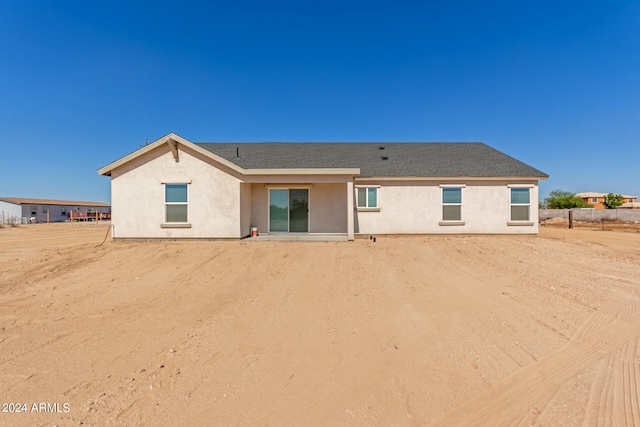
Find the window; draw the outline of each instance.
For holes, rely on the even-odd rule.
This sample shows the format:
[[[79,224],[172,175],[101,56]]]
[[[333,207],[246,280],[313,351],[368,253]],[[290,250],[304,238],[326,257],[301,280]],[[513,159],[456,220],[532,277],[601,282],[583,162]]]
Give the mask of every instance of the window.
[[[30,208],[30,214],[32,217],[36,216],[37,212],[37,206],[35,206],[31,205]]]
[[[45,213],[50,212],[50,207],[48,206],[42,206],[42,213]]]
[[[357,187],[357,208],[378,208],[377,199],[377,187]]]
[[[462,188],[456,187],[446,187],[442,189],[442,222],[451,221],[462,221]]]
[[[61,208],[61,215],[67,215],[67,207],[63,206]]]
[[[592,199],[591,197],[591,202],[594,203],[598,202],[598,198],[597,197],[593,197]]]
[[[188,209],[187,184],[165,184],[165,219],[167,223],[188,223]]]
[[[88,207],[90,208],[87,208],[87,213],[95,213],[96,209],[92,207]]]
[[[529,211],[530,213],[530,188],[523,188],[511,187],[511,221],[530,221]]]

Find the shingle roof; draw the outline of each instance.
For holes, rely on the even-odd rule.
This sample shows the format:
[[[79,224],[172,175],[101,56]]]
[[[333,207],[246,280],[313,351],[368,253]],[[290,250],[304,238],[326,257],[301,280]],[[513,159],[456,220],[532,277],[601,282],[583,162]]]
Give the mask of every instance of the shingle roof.
[[[360,168],[362,177],[455,177],[459,176],[474,177],[526,177],[547,178],[546,174],[482,143],[477,142],[457,143],[373,143],[367,142],[359,143],[289,143],[265,142],[263,143],[195,143],[199,146],[241,167],[248,169],[305,168]]]
[[[101,202],[93,202],[77,201],[59,200],[39,199],[25,198],[21,198],[1,197],[0,200],[18,204],[50,205],[75,206],[103,207],[108,207],[111,205]]]

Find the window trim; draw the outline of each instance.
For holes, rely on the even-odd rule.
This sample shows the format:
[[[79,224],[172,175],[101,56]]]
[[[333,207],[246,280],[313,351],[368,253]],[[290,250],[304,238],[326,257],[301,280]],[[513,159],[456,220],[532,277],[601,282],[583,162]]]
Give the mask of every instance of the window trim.
[[[509,220],[506,225],[513,226],[530,226],[535,224],[531,219],[531,205],[532,207],[531,198],[531,189],[535,186],[531,185],[508,185],[509,190],[508,194],[509,208]],[[514,189],[528,189],[528,203],[512,203],[512,193]],[[514,220],[512,217],[512,206],[528,206],[528,211],[527,220]]]
[[[173,181],[163,181],[162,184],[163,192],[163,196],[164,200],[163,205],[164,210],[163,215],[164,222],[160,224],[161,228],[191,228],[190,219],[190,211],[189,207],[190,193],[189,187],[190,187],[191,180],[186,180],[181,182]],[[167,185],[184,185],[186,190],[186,202],[168,202],[166,193],[167,189]],[[167,214],[167,207],[170,205],[185,205],[187,210],[187,216],[185,221],[175,222],[168,221]]]
[[[356,201],[355,201],[357,211],[362,212],[380,212],[379,191],[380,185],[356,185],[355,188]],[[369,189],[375,189],[376,195],[376,206],[369,206]],[[359,190],[364,188],[365,192],[365,206],[358,206],[359,198]]]
[[[440,194],[441,196],[441,207],[440,211],[441,215],[441,219],[439,223],[440,226],[464,226],[465,224],[463,213],[463,205],[464,201],[463,190],[466,186],[463,184],[442,184],[438,186],[441,188]],[[460,206],[460,219],[452,220],[444,220],[444,206]],[[446,189],[460,189],[460,203],[444,202],[444,194]]]
[[[306,184],[304,185],[293,185],[289,186],[283,185],[264,185],[267,190],[267,234],[300,234],[311,233],[310,228],[311,230],[311,194],[312,184]],[[271,231],[271,190],[287,190],[287,196],[288,204],[290,204],[290,190],[307,190],[307,232],[290,232],[290,207],[287,208],[287,231]]]

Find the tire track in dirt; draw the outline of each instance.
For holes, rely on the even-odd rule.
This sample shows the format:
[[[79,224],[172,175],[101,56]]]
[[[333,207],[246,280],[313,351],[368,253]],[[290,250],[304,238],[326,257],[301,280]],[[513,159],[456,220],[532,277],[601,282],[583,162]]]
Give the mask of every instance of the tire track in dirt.
[[[585,409],[585,416],[583,420],[583,425],[598,426],[617,425],[640,426],[639,389],[638,382],[640,374],[636,360],[638,356],[638,339],[636,338],[615,351],[601,361],[596,375],[596,379],[592,385],[589,400]]]
[[[576,331],[571,340],[581,339],[598,330],[599,330],[608,325],[616,318],[622,314],[623,308],[623,303],[619,301],[613,301],[606,304],[593,313]]]
[[[518,425],[525,421],[535,421],[535,416],[552,398],[565,383],[598,361],[603,360],[592,390],[592,396],[587,411],[589,417],[596,417],[600,426],[611,422],[615,425],[640,425],[635,421],[638,395],[636,358],[638,337],[640,333],[640,316],[637,312],[637,300],[616,300],[590,316],[569,342],[559,349],[540,358],[537,363],[530,364],[509,376],[452,414],[447,414],[432,425]]]
[[[640,369],[635,361],[638,357],[638,337],[636,337],[601,360],[598,367],[595,380],[592,384],[589,399],[585,409],[583,424],[596,426],[617,425],[640,426],[640,397],[638,381],[640,380]],[[590,323],[590,330],[605,323],[604,313],[625,320],[638,314],[638,299],[618,304],[608,304],[603,313],[593,316],[599,320]]]

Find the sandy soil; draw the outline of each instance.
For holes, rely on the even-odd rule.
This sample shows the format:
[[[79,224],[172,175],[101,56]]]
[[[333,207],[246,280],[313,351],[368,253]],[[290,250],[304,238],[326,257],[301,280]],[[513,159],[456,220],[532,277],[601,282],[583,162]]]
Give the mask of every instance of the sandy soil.
[[[605,231],[623,231],[640,233],[640,222],[636,222],[616,220],[609,220],[602,222],[576,221],[573,221],[573,228],[578,228]],[[542,221],[541,226],[552,228],[568,228],[569,222],[567,218],[553,218]]]
[[[0,228],[0,394],[4,409],[26,408],[27,412],[0,412],[0,425],[309,425],[388,426],[459,425],[640,425],[640,234],[634,233],[542,228],[540,236],[424,236],[335,243],[218,241],[198,242],[102,242],[107,228],[90,224],[59,224]]]

